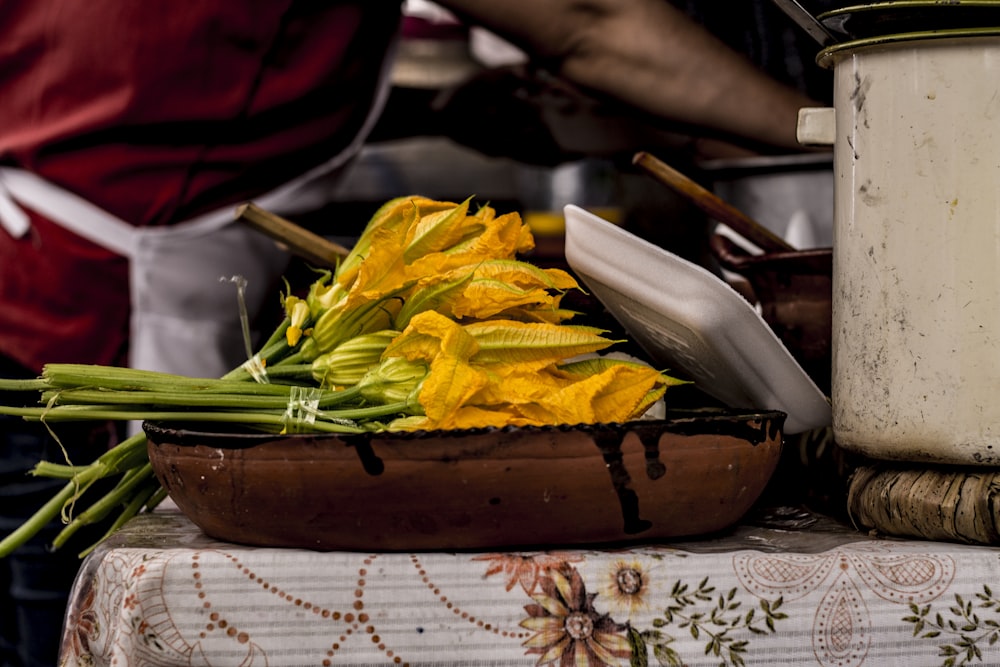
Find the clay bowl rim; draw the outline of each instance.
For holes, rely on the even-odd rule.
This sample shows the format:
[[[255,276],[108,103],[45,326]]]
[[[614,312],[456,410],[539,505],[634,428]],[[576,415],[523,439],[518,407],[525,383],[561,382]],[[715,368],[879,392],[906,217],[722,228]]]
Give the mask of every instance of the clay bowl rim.
[[[705,427],[715,424],[755,421],[769,422],[783,434],[787,413],[779,410],[764,409],[707,407],[686,409],[668,409],[664,418],[635,420],[626,422],[566,424],[538,426],[515,426],[446,430],[390,431],[373,431],[361,433],[302,432],[294,433],[283,433],[254,430],[250,427],[227,423],[143,421],[142,427],[149,437],[151,444],[160,444],[155,435],[166,436],[172,445],[196,447],[200,445],[226,449],[244,449],[276,440],[340,440],[346,444],[368,442],[372,440],[400,442],[459,438],[492,434],[581,432],[588,433],[619,433],[635,431],[651,431],[689,435],[704,435],[713,432]]]

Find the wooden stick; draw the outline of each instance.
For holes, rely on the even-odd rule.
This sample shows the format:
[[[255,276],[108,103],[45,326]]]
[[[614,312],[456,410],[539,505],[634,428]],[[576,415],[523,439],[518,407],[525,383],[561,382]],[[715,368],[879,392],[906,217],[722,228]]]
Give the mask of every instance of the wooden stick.
[[[638,152],[633,159],[633,164],[642,168],[660,182],[672,188],[714,219],[727,225],[740,235],[766,252],[791,252],[797,250],[779,236],[700,185],[647,152]]]
[[[251,202],[239,206],[235,212],[236,220],[246,224],[288,247],[290,251],[309,262],[321,267],[331,268],[337,265],[338,261],[346,257],[349,250],[292,222],[263,209]]]

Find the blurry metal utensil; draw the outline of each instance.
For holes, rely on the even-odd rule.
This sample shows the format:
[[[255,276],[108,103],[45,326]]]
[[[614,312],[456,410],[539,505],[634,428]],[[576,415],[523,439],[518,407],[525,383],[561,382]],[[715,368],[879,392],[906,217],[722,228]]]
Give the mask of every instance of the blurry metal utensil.
[[[778,7],[808,34],[812,37],[822,46],[829,46],[837,42],[837,38],[814,16],[797,0],[773,0],[774,4]]]

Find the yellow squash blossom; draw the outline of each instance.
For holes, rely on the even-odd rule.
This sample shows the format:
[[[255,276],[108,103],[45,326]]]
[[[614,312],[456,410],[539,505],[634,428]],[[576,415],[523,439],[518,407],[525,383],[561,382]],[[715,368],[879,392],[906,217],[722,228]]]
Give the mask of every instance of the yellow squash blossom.
[[[596,375],[559,371],[554,362],[577,354],[604,348],[612,343],[593,328],[527,324],[516,322],[479,322],[462,325],[432,310],[415,316],[409,327],[386,348],[385,357],[400,356],[429,363],[429,372],[418,395],[426,419],[408,421],[408,425],[418,424],[420,428],[464,428],[478,420],[480,426],[527,425],[592,423],[596,421],[628,421],[654,396],[658,398],[667,389],[660,373],[654,369],[636,364],[609,364]]]
[[[417,390],[420,414],[393,423],[393,428],[463,428],[475,426],[589,423],[597,421],[624,421],[640,415],[661,397],[673,380],[646,365],[589,361],[569,364],[565,360],[601,351],[614,344],[601,329],[564,323],[576,314],[559,306],[566,291],[581,288],[573,276],[563,270],[540,268],[517,258],[534,245],[532,233],[516,213],[499,215],[488,205],[471,212],[471,198],[460,203],[442,202],[416,196],[391,200],[375,214],[353,250],[332,275],[324,274],[312,287],[304,305],[294,297],[286,297],[289,346],[298,346],[298,359],[311,364],[313,378],[324,386],[364,385],[366,400],[385,403]]]

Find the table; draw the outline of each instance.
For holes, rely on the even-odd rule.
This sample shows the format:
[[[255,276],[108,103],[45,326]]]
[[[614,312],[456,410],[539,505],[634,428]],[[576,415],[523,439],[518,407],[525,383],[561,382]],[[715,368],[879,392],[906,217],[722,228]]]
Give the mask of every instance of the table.
[[[1000,665],[1000,553],[998,548],[869,536],[822,516],[782,509],[754,515],[726,534],[676,543],[525,552],[439,553],[350,553],[250,547],[211,540],[175,509],[138,516],[85,559],[67,611],[61,659],[63,665],[298,665],[741,665],[820,665],[829,667],[945,665],[948,658]]]

